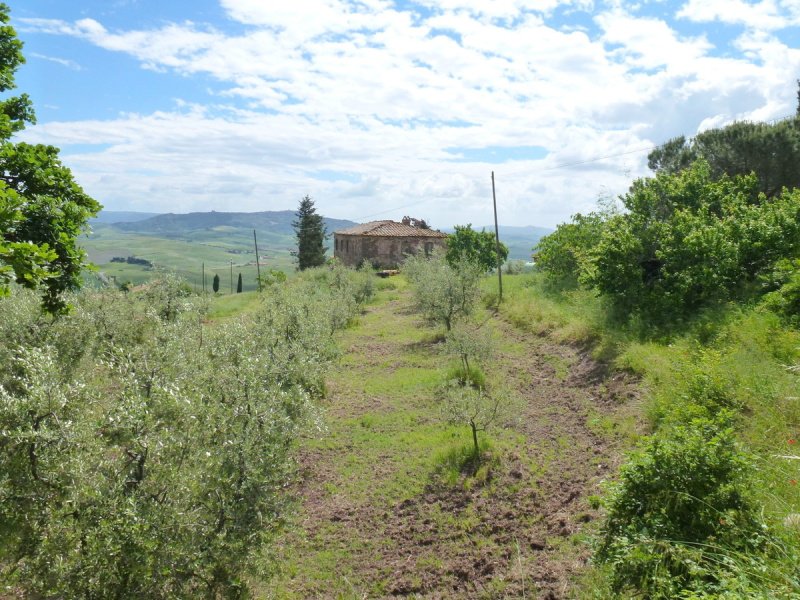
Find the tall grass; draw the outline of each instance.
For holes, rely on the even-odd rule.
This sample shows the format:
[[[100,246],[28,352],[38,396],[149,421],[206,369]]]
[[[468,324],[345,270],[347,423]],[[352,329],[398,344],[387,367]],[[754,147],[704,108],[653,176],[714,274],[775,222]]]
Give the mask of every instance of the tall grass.
[[[645,325],[616,321],[591,290],[550,287],[539,274],[504,277],[504,301],[499,308],[501,315],[520,328],[564,342],[588,345],[595,357],[607,361],[610,367],[640,376],[646,397],[643,409],[654,436],[672,440],[672,427],[683,427],[722,410],[732,411],[736,442],[750,465],[751,484],[747,488],[748,500],[756,506],[766,530],[765,544],[749,554],[722,546],[702,552],[710,561],[719,560],[718,573],[739,573],[728,589],[716,581],[718,598],[737,589],[748,594],[800,596],[800,571],[797,566],[800,553],[800,422],[800,372],[795,367],[800,364],[800,332],[783,325],[778,317],[760,305],[725,305],[709,309],[671,330],[649,330]],[[681,557],[677,539],[667,543]],[[487,291],[497,284],[485,282]]]

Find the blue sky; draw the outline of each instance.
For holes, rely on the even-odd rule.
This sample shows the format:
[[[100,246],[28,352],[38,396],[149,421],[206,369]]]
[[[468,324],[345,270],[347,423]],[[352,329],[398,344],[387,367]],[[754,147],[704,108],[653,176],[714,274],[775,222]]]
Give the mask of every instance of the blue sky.
[[[182,212],[197,210],[240,211],[292,209],[308,193],[326,216],[359,220],[368,217],[398,218],[407,212],[443,228],[458,223],[486,224],[491,221],[491,171],[496,171],[500,220],[504,224],[554,226],[576,212],[591,210],[599,197],[624,193],[633,178],[646,175],[646,150],[668,139],[742,119],[775,119],[795,113],[800,64],[800,0],[658,0],[637,2],[577,0],[292,0],[194,0],[188,3],[147,0],[11,0],[12,21],[25,45],[26,64],[17,75],[18,87],[34,99],[39,123],[22,134],[20,139],[56,145],[84,188],[111,210]]]

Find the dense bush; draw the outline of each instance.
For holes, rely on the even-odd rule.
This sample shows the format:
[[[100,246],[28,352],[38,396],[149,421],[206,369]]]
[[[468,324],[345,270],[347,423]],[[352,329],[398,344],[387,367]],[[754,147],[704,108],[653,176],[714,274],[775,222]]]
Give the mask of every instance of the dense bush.
[[[559,224],[555,232],[542,238],[534,249],[534,258],[537,270],[544,272],[550,279],[573,286],[585,279],[592,271],[595,258],[594,252],[608,221],[608,214],[593,212],[587,215],[575,214],[570,223]]]
[[[659,174],[656,178],[637,180],[623,200],[628,212],[609,221],[595,249],[593,271],[586,279],[623,314],[637,313],[653,324],[677,321],[692,314],[700,307],[715,302],[741,298],[748,285],[781,258],[794,256],[800,249],[800,191],[788,192],[770,200],[758,192],[756,176],[711,179],[707,163],[699,161],[689,169],[675,175]]]
[[[494,234],[483,230],[479,232],[472,229],[471,223],[465,226],[456,225],[454,233],[448,236],[447,241],[446,259],[452,267],[457,268],[461,263],[468,262],[480,265],[484,271],[489,271],[498,267],[498,249],[500,265],[507,259],[509,251],[506,245],[498,242]]]
[[[34,596],[98,598],[115,597],[240,597],[246,595],[245,574],[258,566],[259,553],[281,524],[289,501],[285,491],[292,469],[290,453],[296,435],[315,422],[315,401],[324,391],[324,371],[337,351],[330,335],[358,304],[342,297],[344,286],[320,287],[310,278],[270,289],[257,316],[204,327],[202,299],[187,295],[181,283],[166,277],[141,295],[104,292],[76,297],[72,314],[55,319],[42,315],[32,294],[18,293],[0,303],[0,431],[0,564],[3,580]]]
[[[611,566],[611,582],[613,591],[636,590],[651,598],[675,598],[689,590],[706,593],[712,592],[735,591],[737,586],[750,584],[735,581],[744,556],[758,563],[757,553],[765,546],[767,534],[754,504],[748,500],[748,479],[750,467],[735,439],[735,435],[724,411],[713,418],[696,418],[670,429],[669,435],[657,435],[650,439],[644,449],[622,468],[620,481],[608,500],[608,513],[596,557]]]
[[[770,199],[760,192],[758,176],[713,176],[708,163],[701,160],[675,173],[665,170],[655,177],[636,180],[622,201],[626,210],[622,213],[600,212],[576,216],[540,242],[535,256],[537,267],[552,279],[569,284],[581,283],[596,290],[609,300],[618,315],[628,318],[635,315],[650,326],[669,325],[691,318],[702,307],[717,303],[743,299],[759,291],[755,283],[781,259],[794,258],[800,253],[800,190],[785,191]]]
[[[596,559],[608,566],[611,586],[615,593],[636,592],[650,598],[702,597],[754,597],[769,589],[775,591],[789,589],[794,583],[781,572],[788,555],[776,532],[768,528],[753,485],[758,472],[754,458],[739,442],[734,427],[744,406],[734,393],[736,374],[721,370],[717,352],[705,349],[695,356],[691,364],[679,366],[680,377],[669,390],[663,389],[656,405],[658,430],[621,470],[619,481],[612,486],[606,502],[608,511],[597,546]]]
[[[604,566],[614,597],[693,598],[796,597],[798,592],[795,457],[776,454],[775,448],[794,444],[797,411],[796,382],[790,381],[798,345],[796,332],[785,331],[764,306],[778,313],[787,325],[800,325],[800,192],[797,171],[797,118],[777,125],[739,124],[697,136],[691,145],[677,139],[649,157],[657,176],[636,181],[623,198],[624,212],[591,218],[576,217],[542,242],[536,264],[551,281],[581,284],[603,297],[596,307],[622,318],[600,320],[607,347],[630,346],[619,362],[642,373],[656,392],[647,409],[657,430],[623,468],[606,502],[608,511],[595,556]],[[670,349],[654,341],[630,343],[629,337],[643,332],[669,335]],[[560,299],[585,296],[585,289],[561,294]],[[680,364],[669,364],[674,356],[681,356]]]
[[[774,269],[765,279],[768,287],[774,290],[765,296],[765,305],[780,315],[784,321],[794,327],[800,327],[800,259],[784,259],[776,264]]]

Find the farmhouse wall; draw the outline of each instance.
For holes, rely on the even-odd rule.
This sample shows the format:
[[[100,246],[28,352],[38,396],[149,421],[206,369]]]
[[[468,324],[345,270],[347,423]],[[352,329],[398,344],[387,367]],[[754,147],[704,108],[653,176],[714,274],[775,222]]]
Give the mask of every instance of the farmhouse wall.
[[[429,255],[438,247],[446,247],[447,234],[430,228],[423,220],[404,217],[401,223],[390,220],[372,221],[334,232],[334,256],[349,266],[357,266],[366,260],[376,267],[383,268],[398,268],[408,255],[423,253]]]
[[[389,237],[379,236],[353,235],[334,233],[334,256],[340,260],[345,265],[358,267],[365,259],[378,268],[396,268],[401,265],[407,255],[422,253],[429,255],[438,247],[444,248],[446,244],[446,238],[442,237],[420,236],[395,236]]]

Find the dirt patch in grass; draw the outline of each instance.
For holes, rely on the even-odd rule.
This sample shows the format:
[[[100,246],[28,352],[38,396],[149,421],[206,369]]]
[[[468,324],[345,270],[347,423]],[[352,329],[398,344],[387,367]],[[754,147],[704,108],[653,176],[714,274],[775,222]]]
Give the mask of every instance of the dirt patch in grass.
[[[392,370],[411,364],[427,373],[442,369],[445,359],[403,297],[388,303],[375,303],[342,341],[350,356],[329,384],[329,439],[300,448],[301,477],[296,490],[302,505],[294,528],[284,538],[278,575],[263,591],[264,595],[284,598],[337,597],[502,598],[506,597],[569,598],[576,576],[585,568],[590,552],[584,536],[598,516],[590,497],[599,493],[600,483],[615,471],[640,424],[635,419],[638,400],[637,382],[628,376],[610,373],[581,350],[521,331],[498,316],[487,322],[501,342],[491,374],[518,397],[518,412],[503,429],[493,433],[494,444],[482,466],[453,480],[443,476],[434,454],[470,441],[468,432],[438,424],[438,410],[425,376],[407,397],[395,394]],[[401,425],[407,422],[416,435],[407,439]],[[375,365],[388,359],[392,369],[375,369]],[[366,388],[385,392],[363,393]]]

